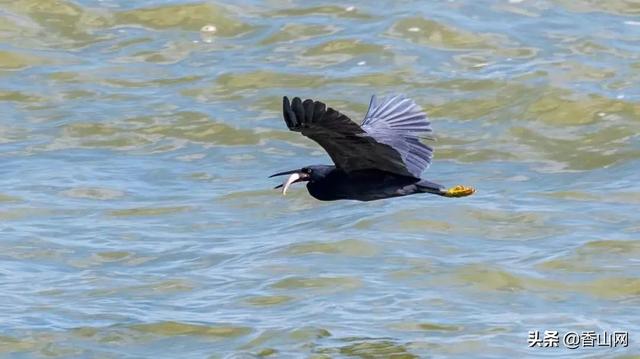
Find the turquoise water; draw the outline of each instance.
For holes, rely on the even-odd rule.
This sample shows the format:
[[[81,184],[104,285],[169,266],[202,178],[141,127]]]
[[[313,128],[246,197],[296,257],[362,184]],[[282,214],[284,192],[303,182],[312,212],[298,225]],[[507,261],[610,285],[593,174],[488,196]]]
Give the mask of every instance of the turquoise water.
[[[9,357],[324,358],[466,358],[567,357],[628,358],[640,356],[640,213],[640,3],[629,0],[593,1],[588,0],[320,2],[313,1],[167,2],[17,0],[0,2],[0,280],[0,355]],[[280,182],[266,177],[272,173],[331,161],[317,144],[287,130],[280,113],[282,95],[318,98],[360,122],[371,95],[401,92],[415,99],[431,117],[437,138],[435,161],[424,177],[449,186],[461,184],[477,187],[476,195],[456,200],[425,195],[372,202],[316,202],[301,185],[284,197],[271,188]],[[529,331],[629,331],[628,348],[528,348],[527,339]],[[217,27],[213,35],[199,32],[205,24]]]

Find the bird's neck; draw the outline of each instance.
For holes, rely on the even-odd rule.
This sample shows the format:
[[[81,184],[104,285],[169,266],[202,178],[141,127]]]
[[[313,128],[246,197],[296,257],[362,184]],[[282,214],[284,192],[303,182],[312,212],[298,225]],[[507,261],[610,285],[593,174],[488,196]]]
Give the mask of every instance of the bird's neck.
[[[331,166],[332,168],[323,173],[322,177],[315,178],[307,183],[307,189],[312,196],[317,199],[327,201],[341,199],[345,198],[341,192],[341,190],[345,182],[348,181],[348,176],[344,171],[340,170],[333,166]]]

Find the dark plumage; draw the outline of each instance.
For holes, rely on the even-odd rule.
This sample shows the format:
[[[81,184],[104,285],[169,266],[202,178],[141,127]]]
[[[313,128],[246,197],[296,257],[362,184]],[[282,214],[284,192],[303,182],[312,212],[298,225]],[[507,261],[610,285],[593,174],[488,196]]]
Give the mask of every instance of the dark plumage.
[[[285,122],[291,131],[301,132],[305,136],[315,141],[326,150],[336,166],[320,165],[308,166],[301,169],[278,173],[271,176],[290,175],[284,183],[276,188],[283,187],[284,195],[291,184],[296,182],[307,181],[307,189],[314,198],[321,200],[349,199],[366,201],[401,196],[417,193],[431,193],[448,197],[459,197],[472,194],[474,190],[468,187],[458,186],[447,190],[442,186],[420,178],[423,171],[430,166],[433,155],[433,149],[420,141],[421,138],[432,139],[430,123],[421,109],[414,101],[401,95],[397,95],[377,100],[376,95],[372,97],[368,111],[361,126],[352,121],[348,117],[318,101],[308,99],[303,102],[297,96],[291,103],[286,96],[283,100],[283,113]]]

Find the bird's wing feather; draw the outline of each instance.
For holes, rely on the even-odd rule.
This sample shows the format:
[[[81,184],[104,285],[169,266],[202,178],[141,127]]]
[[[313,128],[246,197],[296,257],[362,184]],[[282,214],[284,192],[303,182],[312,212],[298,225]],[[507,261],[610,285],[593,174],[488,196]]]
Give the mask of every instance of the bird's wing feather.
[[[308,99],[303,102],[296,97],[290,103],[288,97],[283,98],[283,109],[284,119],[289,129],[303,134],[316,142],[325,149],[337,167],[347,172],[368,169],[377,169],[405,176],[420,177],[409,170],[406,162],[401,153],[389,143],[394,142],[392,137],[386,138],[382,132],[375,133],[376,137],[351,120],[345,115],[331,108],[327,108],[324,103]]]
[[[409,172],[415,177],[420,177],[421,173],[430,166],[433,155],[433,148],[421,142],[420,138],[433,139],[431,135],[432,131],[430,123],[421,108],[412,100],[402,95],[397,95],[383,98],[379,101],[374,94],[371,99],[369,108],[362,125],[362,129],[366,131],[369,136],[373,137],[376,141],[387,145],[395,149],[400,155]]]

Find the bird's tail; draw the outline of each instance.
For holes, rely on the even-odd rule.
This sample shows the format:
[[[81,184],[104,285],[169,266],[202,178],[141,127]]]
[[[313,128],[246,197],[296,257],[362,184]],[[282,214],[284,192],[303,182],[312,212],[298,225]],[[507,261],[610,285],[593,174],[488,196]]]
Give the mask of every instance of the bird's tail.
[[[424,179],[419,182],[415,184],[420,192],[429,193],[440,195],[444,195],[446,191],[445,187],[439,184],[425,180]]]

